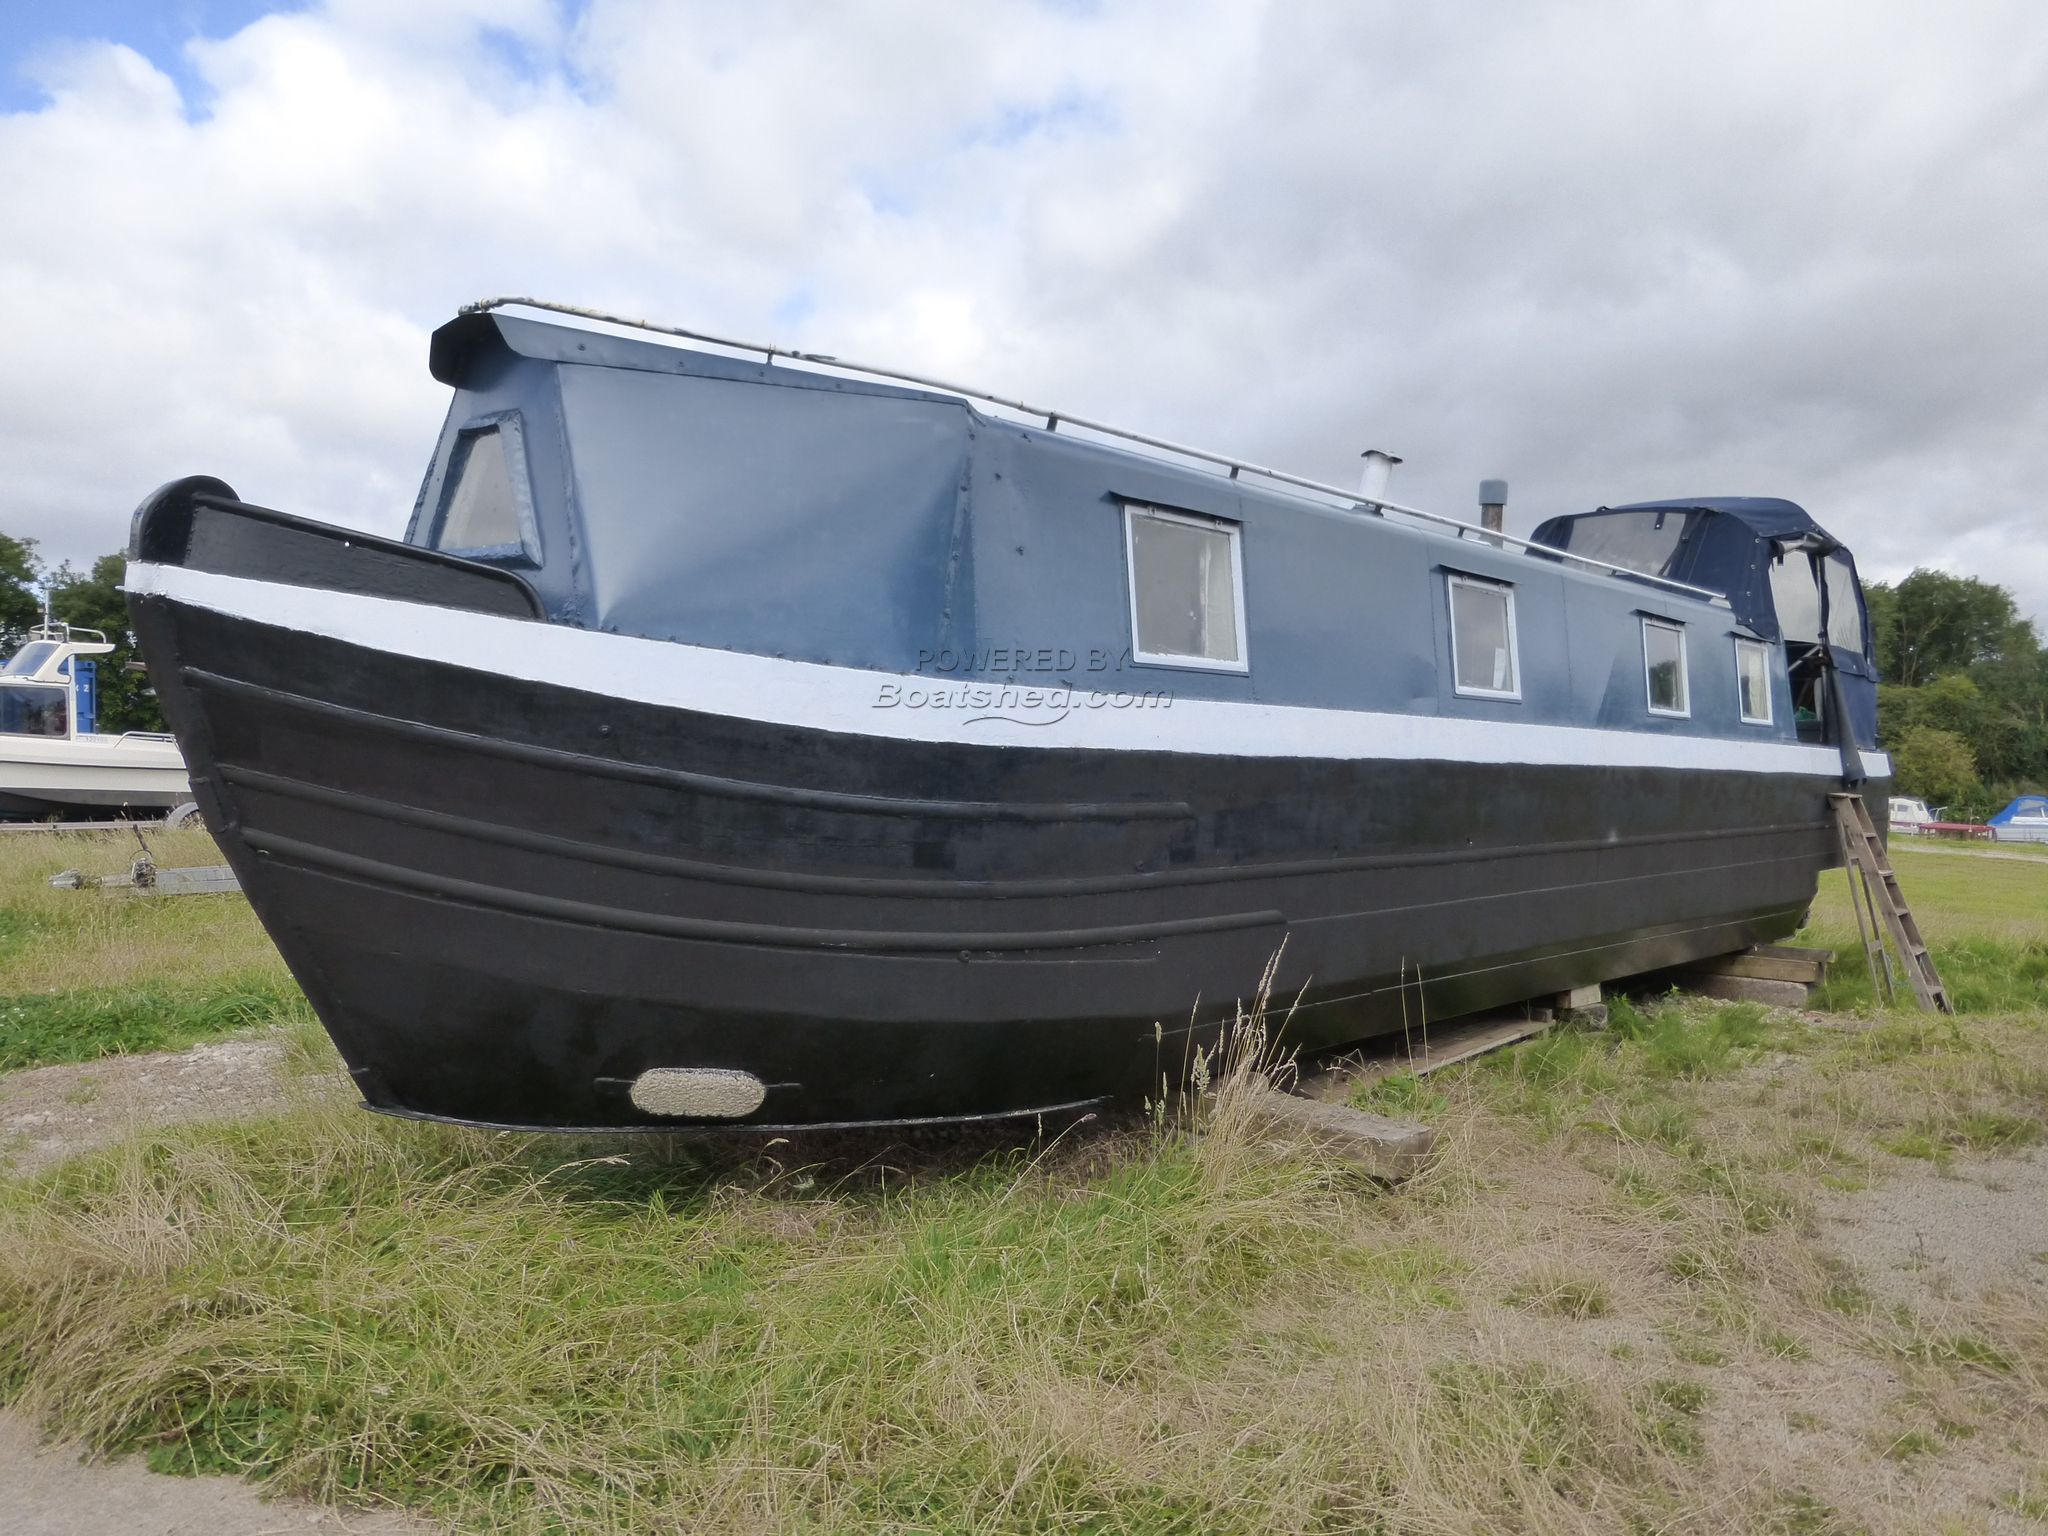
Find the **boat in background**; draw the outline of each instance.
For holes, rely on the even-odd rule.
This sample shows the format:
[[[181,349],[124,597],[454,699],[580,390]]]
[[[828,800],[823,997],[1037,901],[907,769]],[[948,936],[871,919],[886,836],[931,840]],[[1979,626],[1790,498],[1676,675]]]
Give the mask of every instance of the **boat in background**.
[[[137,510],[126,584],[137,636],[210,827],[373,1109],[524,1129],[890,1124],[1055,1113],[1154,1092],[1217,1034],[1277,951],[1274,994],[1292,1003],[1284,1044],[1306,1051],[1785,939],[1842,853],[1828,794],[1857,784],[1881,826],[1891,767],[1873,743],[1875,676],[1854,559],[1798,506],[1775,498],[1685,498],[1553,518],[1531,542],[1389,500],[1382,454],[1349,490],[892,370],[726,342],[518,300],[476,305],[433,335],[430,369],[454,396],[404,539],[378,538],[255,505],[205,476],[168,483]],[[506,302],[575,315],[568,324],[503,314]]]
[[[97,696],[96,658],[115,649],[101,631],[47,623],[31,630],[22,646],[0,668],[0,819],[60,818],[86,812],[164,811],[192,800],[184,759],[172,734],[147,732],[101,733],[96,730]]]
[[[2048,843],[2048,795],[2030,794],[2018,797],[1988,820],[1993,840],[2003,842]]]
[[[1922,799],[1895,795],[1889,798],[1889,828],[1891,832],[1918,835],[1926,832],[1937,823],[1937,818]]]

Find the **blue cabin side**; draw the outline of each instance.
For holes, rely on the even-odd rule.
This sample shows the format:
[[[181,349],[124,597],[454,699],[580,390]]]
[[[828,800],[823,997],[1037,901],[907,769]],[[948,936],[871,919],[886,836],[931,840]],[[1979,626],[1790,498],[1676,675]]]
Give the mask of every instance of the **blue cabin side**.
[[[433,371],[456,392],[406,538],[517,570],[533,584],[555,622],[746,652],[946,680],[1171,691],[1175,696],[1791,742],[1800,739],[1784,645],[1753,609],[1384,516],[979,412],[959,397],[493,314],[455,320],[435,335]],[[1137,614],[1147,540],[1214,549],[1203,580],[1229,584],[1242,632],[1238,656],[1145,657]],[[1471,686],[1452,649],[1478,610],[1499,611],[1504,591],[1513,690]],[[1676,645],[1685,710],[1652,708],[1671,671],[1652,657]]]

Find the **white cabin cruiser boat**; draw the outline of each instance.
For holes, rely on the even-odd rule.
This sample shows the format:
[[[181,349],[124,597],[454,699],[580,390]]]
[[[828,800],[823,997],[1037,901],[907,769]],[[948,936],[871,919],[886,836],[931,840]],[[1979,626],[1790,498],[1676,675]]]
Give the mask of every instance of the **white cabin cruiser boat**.
[[[2048,843],[2048,795],[2026,794],[2017,798],[1989,820],[1993,840],[2003,842]]]
[[[1924,800],[1915,797],[1891,796],[1889,800],[1889,829],[1895,833],[1922,834],[1937,821]]]
[[[114,650],[102,632],[47,623],[31,631],[24,645],[0,667],[0,818],[43,818],[90,810],[166,810],[191,799],[185,762],[173,736],[161,733],[133,732],[106,735],[96,731],[96,663],[91,659]]]

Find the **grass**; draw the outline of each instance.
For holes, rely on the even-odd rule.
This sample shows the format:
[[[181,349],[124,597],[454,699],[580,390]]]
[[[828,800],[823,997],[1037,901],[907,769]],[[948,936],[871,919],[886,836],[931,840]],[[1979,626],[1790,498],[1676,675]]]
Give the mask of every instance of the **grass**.
[[[175,1049],[254,1027],[309,1018],[302,996],[245,902],[235,895],[141,898],[123,890],[54,890],[48,877],[71,867],[93,874],[121,874],[139,849],[135,833],[11,834],[0,839],[0,1071],[135,1052]],[[157,862],[164,867],[220,862],[220,855],[204,830],[143,833]]]
[[[392,1124],[317,1099],[268,1121],[147,1135],[0,1195],[0,1377],[31,1411],[106,1448],[140,1448],[165,1469],[244,1471],[327,1496],[393,1499],[488,1529],[1296,1530],[1468,1528],[1522,1509],[1562,1517],[1588,1495],[1643,1507],[1670,1452],[1615,1372],[1552,1356],[1538,1341],[1451,1343],[1431,1321],[1466,1304],[1456,1234],[1429,1228],[1449,1189],[1398,1202],[1312,1159],[1233,1139],[1228,1082],[1194,1138],[1169,1125],[948,1168],[868,1169],[836,1178],[668,1147],[583,1145]],[[1331,1376],[1332,1358],[1378,1365]]]
[[[1903,838],[1895,840],[1893,863],[1951,999],[1960,1013],[2004,1014],[2048,1006],[2048,859],[2021,860],[1944,852],[1922,852]],[[1863,960],[1845,873],[1824,874],[1806,929],[1794,942],[1835,949],[1839,959],[1814,1003],[1826,1011],[1850,1011],[1875,1006],[1871,982]]]
[[[1830,1249],[1829,1202],[1881,1199],[1889,1180],[2027,1149],[2048,1133],[2048,1014],[2035,983],[2048,925],[2048,868],[1927,857],[1903,873],[1966,1013],[1954,1021],[1879,1010],[1855,990],[1853,933],[1836,976],[1841,1010],[1809,1015],[1665,996],[1615,1002],[1608,1030],[1562,1029],[1458,1068],[1381,1080],[1360,1101],[1441,1127],[1437,1166],[1396,1194],[1257,1131],[1242,1110],[1250,1060],[1221,1062],[1202,1106],[1015,1147],[994,1136],[913,1149],[874,1139],[798,1145],[482,1135],[361,1115],[245,906],[230,897],[150,902],[41,886],[67,864],[120,869],[125,847],[61,843],[0,853],[0,1066],[151,1048],[287,1016],[312,1064],[287,1111],[239,1122],[142,1130],[34,1178],[0,1182],[0,1396],[45,1425],[174,1471],[227,1470],[341,1502],[400,1504],[478,1531],[1414,1532],[1883,1531],[1966,1529],[2048,1504],[2048,1320],[2034,1290],[1908,1303]],[[198,840],[164,862],[213,862]],[[1824,889],[1813,932],[1836,920]]]

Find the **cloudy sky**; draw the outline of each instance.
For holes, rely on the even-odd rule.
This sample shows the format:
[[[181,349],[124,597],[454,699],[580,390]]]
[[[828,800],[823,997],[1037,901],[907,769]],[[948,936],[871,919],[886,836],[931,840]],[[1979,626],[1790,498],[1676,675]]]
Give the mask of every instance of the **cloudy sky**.
[[[1624,4],[1045,0],[706,0],[82,0],[1,4],[0,27],[0,527],[75,562],[120,546],[132,505],[166,478],[211,472],[252,500],[388,532],[402,524],[446,401],[425,370],[427,333],[468,299],[525,292],[924,370],[1349,484],[1364,446],[1401,453],[1400,497],[1467,516],[1481,475],[1511,480],[1511,530],[1558,511],[1670,494],[1781,494],[1803,502],[1883,577],[1926,563],[2001,580],[2048,620],[2048,23],[2038,1]]]

